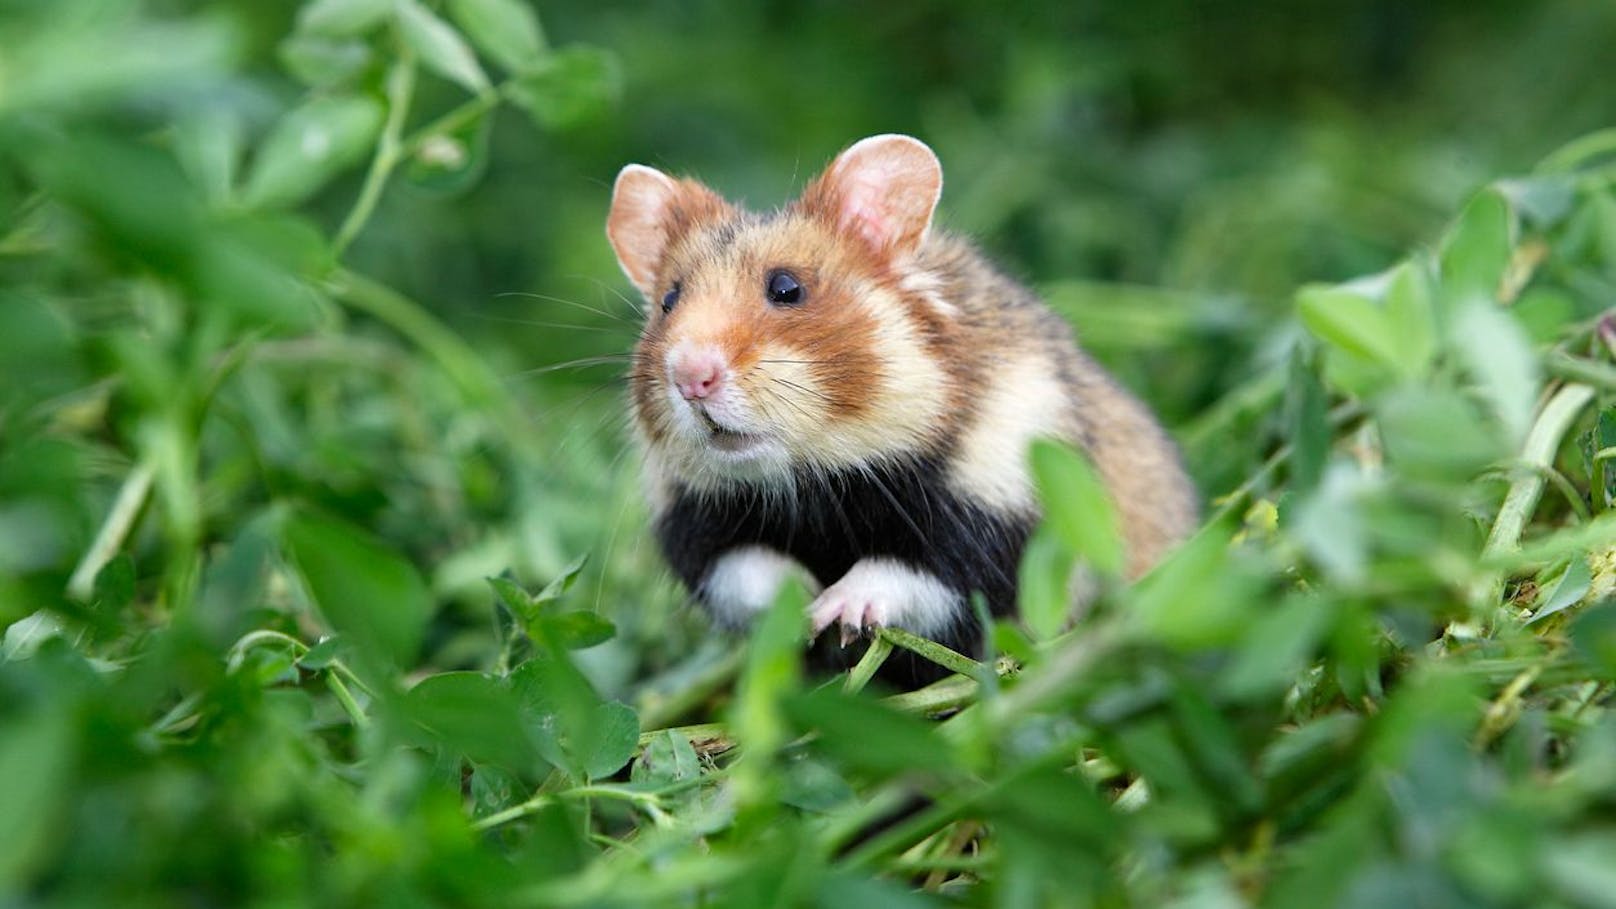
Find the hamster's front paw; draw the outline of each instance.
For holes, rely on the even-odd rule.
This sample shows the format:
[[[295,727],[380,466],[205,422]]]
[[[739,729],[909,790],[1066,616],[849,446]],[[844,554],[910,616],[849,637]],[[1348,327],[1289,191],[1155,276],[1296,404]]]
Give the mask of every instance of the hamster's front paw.
[[[945,631],[960,619],[962,598],[927,571],[891,558],[871,557],[859,561],[840,579],[823,591],[809,606],[815,637],[833,624],[840,624],[843,647],[860,636],[889,625],[923,636],[932,636]]]
[[[884,598],[887,592],[868,584],[860,584],[857,578],[849,575],[820,594],[809,606],[813,633],[815,638],[833,624],[840,624],[840,644],[845,647],[865,632],[872,632],[887,624],[890,607]]]

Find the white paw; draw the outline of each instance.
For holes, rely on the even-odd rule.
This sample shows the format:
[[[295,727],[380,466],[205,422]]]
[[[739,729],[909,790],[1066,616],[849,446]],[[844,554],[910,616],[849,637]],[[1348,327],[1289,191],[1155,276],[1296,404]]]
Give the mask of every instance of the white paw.
[[[752,617],[770,606],[784,584],[794,576],[812,589],[817,586],[805,569],[789,557],[763,546],[749,545],[735,548],[717,559],[700,585],[701,597],[720,623],[735,628],[745,627]]]
[[[816,637],[833,624],[840,624],[840,645],[846,646],[862,634],[871,633],[887,624],[891,609],[884,592],[854,583],[850,584],[844,579],[823,592],[809,607],[813,633]]]
[[[808,607],[815,637],[833,625],[839,625],[842,644],[846,645],[860,636],[870,634],[881,627],[894,626],[924,636],[933,635],[946,629],[956,621],[963,606],[960,596],[929,573],[889,558],[871,557],[859,561],[838,581],[823,591]]]

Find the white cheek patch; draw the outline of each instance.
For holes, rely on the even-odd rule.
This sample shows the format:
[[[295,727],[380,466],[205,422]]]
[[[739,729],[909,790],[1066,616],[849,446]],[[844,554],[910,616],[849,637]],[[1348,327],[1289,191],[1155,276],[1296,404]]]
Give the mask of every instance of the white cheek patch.
[[[734,628],[743,627],[757,614],[767,609],[789,579],[798,578],[815,591],[818,587],[806,570],[790,557],[763,546],[751,545],[734,548],[715,561],[700,585],[701,597],[719,623]]]
[[[894,559],[871,557],[860,560],[839,580],[824,591],[809,607],[815,633],[833,624],[840,624],[846,633],[856,634],[882,627],[898,627],[921,636],[936,637],[950,630],[962,618],[964,603],[962,596],[929,573]]]

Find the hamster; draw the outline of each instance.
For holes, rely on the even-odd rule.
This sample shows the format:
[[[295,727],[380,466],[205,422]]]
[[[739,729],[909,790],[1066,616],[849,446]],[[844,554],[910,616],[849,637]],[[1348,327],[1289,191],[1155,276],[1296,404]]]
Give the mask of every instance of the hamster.
[[[771,604],[786,579],[799,576],[816,594],[809,607],[818,663],[832,669],[858,656],[845,645],[881,626],[899,627],[967,653],[980,653],[982,632],[970,599],[979,591],[994,616],[1014,613],[1019,558],[1040,514],[1026,452],[1034,438],[1051,437],[1086,451],[1116,506],[1130,576],[1140,575],[1197,524],[1198,499],[1173,443],[1148,410],[1078,347],[1066,322],[964,240],[932,228],[942,185],[941,165],[928,145],[905,135],[878,135],[847,147],[790,205],[759,215],[732,204],[701,183],[631,163],[616,178],[606,231],[620,266],[647,302],[645,326],[632,355],[628,390],[657,540],[671,568],[719,625],[738,629]],[[932,675],[913,661],[884,675],[915,684]]]

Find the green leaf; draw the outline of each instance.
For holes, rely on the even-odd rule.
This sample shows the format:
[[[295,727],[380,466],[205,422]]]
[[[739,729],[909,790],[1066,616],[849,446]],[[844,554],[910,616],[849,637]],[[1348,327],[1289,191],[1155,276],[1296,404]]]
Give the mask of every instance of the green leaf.
[[[451,16],[483,52],[508,70],[519,71],[532,67],[544,51],[544,39],[536,12],[523,0],[451,0],[449,10]]]
[[[327,668],[337,660],[344,643],[340,636],[334,635],[326,637],[313,646],[297,660],[297,665],[306,670],[317,671]]]
[[[1542,867],[1553,889],[1574,905],[1606,907],[1616,906],[1616,866],[1611,863],[1611,856],[1616,854],[1616,832],[1608,829],[1595,829],[1567,835],[1544,846],[1542,857]]]
[[[864,696],[845,693],[834,687],[825,687],[815,691],[789,697],[784,703],[786,712],[802,731],[818,730],[816,748],[854,769],[883,776],[914,772],[948,773],[959,766],[949,741],[939,735],[935,724],[894,710]]]
[[[1490,188],[1480,193],[1470,201],[1442,242],[1439,253],[1443,300],[1448,311],[1454,310],[1461,304],[1479,301],[1496,304],[1496,295],[1510,260],[1514,227],[1512,213],[1503,196]]]
[[[428,676],[407,691],[401,703],[406,716],[429,733],[433,741],[451,753],[481,763],[495,764],[514,771],[528,771],[535,757],[533,745],[524,733],[523,717],[517,699],[505,685],[489,676],[474,672],[447,672]]]
[[[597,707],[590,722],[576,732],[577,751],[580,764],[588,778],[599,779],[611,776],[628,763],[637,747],[640,731],[638,717],[633,709],[617,701],[605,701]]]
[[[522,784],[517,776],[499,767],[491,765],[478,765],[471,774],[469,789],[473,817],[484,817],[511,806],[522,794]]]
[[[1541,383],[1537,357],[1529,339],[1518,323],[1495,304],[1484,301],[1473,301],[1458,308],[1453,322],[1452,343],[1472,380],[1478,385],[1509,434],[1512,447],[1518,446],[1531,426]]]
[[[362,40],[334,38],[323,35],[298,33],[283,41],[278,49],[279,60],[291,75],[305,85],[315,88],[328,88],[348,82],[365,70],[375,58],[369,45]]]
[[[563,567],[559,574],[537,594],[533,598],[533,603],[541,605],[558,600],[573,586],[588,560],[588,553],[578,557]]]
[[[1417,477],[1457,481],[1467,480],[1488,463],[1504,455],[1507,450],[1497,433],[1484,423],[1469,400],[1456,391],[1408,386],[1376,402],[1375,410],[1387,456],[1406,473]]]
[[[531,596],[515,581],[502,577],[490,577],[485,579],[494,591],[497,597],[518,621],[524,624],[538,620],[540,613]]]
[[[1616,680],[1616,600],[1606,598],[1576,616],[1570,627],[1570,638],[1574,647],[1594,668],[1600,678],[1607,681]]]
[[[631,782],[657,786],[692,781],[700,776],[702,771],[701,761],[689,739],[674,729],[665,729],[650,738],[631,771]]]
[[[191,182],[200,188],[208,205],[215,209],[224,207],[232,198],[239,165],[242,158],[245,140],[243,119],[234,111],[220,106],[181,119],[175,124],[174,143],[175,152]]]
[[[1580,556],[1574,556],[1546,594],[1541,605],[1526,623],[1531,624],[1580,603],[1590,590],[1592,578],[1587,559]]]
[[[627,763],[638,744],[638,717],[631,708],[613,701],[604,701],[561,650],[546,650],[543,655],[522,664],[511,674],[510,683],[522,707],[525,726],[536,733],[541,753],[553,763],[563,767],[575,777],[599,778],[610,775]]]
[[[1558,224],[1570,213],[1576,201],[1576,180],[1568,175],[1556,174],[1498,181],[1494,186],[1510,203],[1512,208],[1517,211],[1538,230],[1545,230]]]
[[[546,55],[536,65],[519,76],[509,89],[513,101],[527,112],[542,129],[563,130],[583,123],[598,116],[616,102],[621,90],[621,78],[616,58],[604,50],[585,46],[573,46]]]
[[[312,0],[299,11],[297,21],[298,31],[330,37],[353,37],[371,30],[384,20],[394,7],[394,0]]]
[[[596,613],[586,610],[574,610],[553,615],[541,620],[547,622],[560,645],[568,649],[582,649],[599,645],[612,638],[617,631],[613,624]]]
[[[1398,373],[1407,379],[1423,379],[1438,350],[1438,327],[1431,286],[1430,267],[1423,256],[1397,266],[1390,272],[1384,299],[1385,314],[1397,352]]]
[[[784,784],[780,797],[783,803],[806,811],[826,813],[857,798],[856,792],[842,776],[824,762],[808,754],[790,756],[784,767]]]
[[[565,652],[546,652],[523,663],[511,672],[508,681],[522,708],[524,726],[528,729],[544,758],[577,779],[585,774],[576,739],[582,729],[594,720],[603,702],[588,681],[565,656]]]
[[[1103,484],[1089,461],[1068,447],[1045,440],[1037,440],[1031,447],[1031,466],[1042,500],[1046,523],[1086,565],[1107,576],[1117,576],[1122,572],[1124,554],[1113,503]]]
[[[1225,643],[1236,638],[1246,626],[1253,606],[1254,578],[1244,566],[1229,558],[1230,535],[1227,528],[1210,524],[1179,547],[1132,588],[1128,614],[1151,637],[1177,647],[1196,648]]]
[[[1218,788],[1226,811],[1231,809],[1243,813],[1254,812],[1260,805],[1261,793],[1233,725],[1197,685],[1188,680],[1177,679],[1170,702],[1174,728],[1187,755],[1193,759],[1202,776]]]
[[[817,882],[818,889],[814,905],[822,909],[941,909],[954,903],[946,902],[899,882],[870,877],[864,877],[837,870],[821,876]]]
[[[1332,624],[1333,614],[1330,603],[1319,598],[1298,595],[1260,616],[1244,634],[1231,664],[1220,676],[1219,684],[1223,692],[1233,697],[1250,697],[1286,689],[1304,671],[1314,650],[1322,641]]]
[[[1293,354],[1289,372],[1290,378],[1286,391],[1286,410],[1292,449],[1290,464],[1291,488],[1295,493],[1304,494],[1316,487],[1322,478],[1331,443],[1331,434],[1327,413],[1327,396],[1313,363],[1300,346]]]
[[[338,173],[363,159],[381,128],[383,117],[382,104],[369,97],[356,94],[316,97],[285,115],[273,128],[257,154],[243,194],[243,202],[252,208],[294,206],[315,193]]]
[[[1355,290],[1337,286],[1310,285],[1298,291],[1298,312],[1303,325],[1319,339],[1355,357],[1375,363],[1394,372],[1405,368],[1396,331],[1385,309]]]
[[[414,0],[398,0],[397,15],[403,37],[427,68],[477,94],[490,90],[490,84],[470,47],[458,31]]]
[[[427,588],[413,565],[360,528],[332,518],[301,514],[288,521],[284,529],[285,543],[319,609],[333,627],[351,641],[363,657],[399,667],[409,666],[414,660],[432,604]]]
[[[104,565],[94,579],[92,598],[100,612],[107,615],[114,615],[129,605],[134,600],[136,579],[133,557],[126,553],[120,553]]]
[[[4,780],[6,809],[0,812],[0,892],[20,892],[26,889],[31,871],[51,858],[53,839],[67,832],[63,808],[75,762],[75,730],[72,712],[40,708],[21,717],[9,716],[0,735],[0,780]]]
[[[1070,547],[1046,526],[1036,530],[1028,542],[1019,567],[1018,607],[1021,618],[1035,640],[1047,641],[1063,631],[1072,613],[1071,581],[1076,563]]]
[[[808,601],[807,593],[798,584],[788,583],[776,598],[775,603],[756,621],[747,650],[747,658],[729,718],[738,736],[759,752],[769,753],[784,744],[787,732],[779,707],[779,701],[801,684],[804,638],[807,627],[806,608]]]

